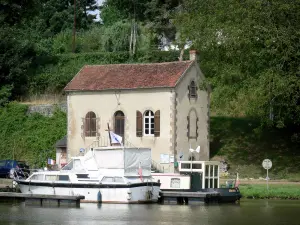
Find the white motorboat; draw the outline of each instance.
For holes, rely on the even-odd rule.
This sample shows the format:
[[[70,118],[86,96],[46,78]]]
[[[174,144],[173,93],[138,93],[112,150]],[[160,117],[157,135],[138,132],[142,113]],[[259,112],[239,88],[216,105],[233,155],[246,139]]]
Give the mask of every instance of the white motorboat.
[[[150,203],[158,201],[160,187],[160,183],[155,181],[151,175],[151,150],[148,148],[125,148],[117,146],[110,146],[97,149],[92,149],[83,156],[74,157],[64,168],[59,171],[47,171],[35,172],[25,180],[15,179],[19,186],[22,193],[53,195],[81,195],[85,196],[84,202],[126,203]]]

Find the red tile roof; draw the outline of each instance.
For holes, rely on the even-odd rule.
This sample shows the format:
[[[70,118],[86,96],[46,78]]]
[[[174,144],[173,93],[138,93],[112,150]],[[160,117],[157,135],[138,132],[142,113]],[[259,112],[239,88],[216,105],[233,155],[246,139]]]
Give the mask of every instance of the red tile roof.
[[[191,65],[195,61],[180,61],[176,62],[159,63],[143,64],[120,64],[98,65],[88,65],[83,67],[77,74],[67,85],[65,88],[66,91],[87,90],[85,91],[116,89],[129,89],[144,88],[167,87],[175,87],[176,83],[184,73]]]

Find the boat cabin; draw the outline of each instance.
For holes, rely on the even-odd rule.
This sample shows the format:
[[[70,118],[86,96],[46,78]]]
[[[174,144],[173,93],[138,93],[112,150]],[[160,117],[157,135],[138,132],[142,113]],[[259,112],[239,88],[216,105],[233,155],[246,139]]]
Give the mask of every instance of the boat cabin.
[[[161,181],[161,190],[172,190],[176,189],[197,191],[202,189],[209,188],[219,188],[219,161],[179,161],[178,164],[179,173],[152,173],[152,177],[153,177],[155,181]]]

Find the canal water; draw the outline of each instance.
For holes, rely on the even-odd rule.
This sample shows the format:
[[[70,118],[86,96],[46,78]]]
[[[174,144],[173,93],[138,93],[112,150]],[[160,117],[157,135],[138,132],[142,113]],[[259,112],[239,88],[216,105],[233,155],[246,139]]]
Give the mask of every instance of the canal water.
[[[221,225],[225,224],[232,225],[239,224],[244,225],[285,225],[299,225],[300,221],[299,217],[300,213],[300,201],[294,200],[243,200],[238,204],[204,205],[206,204],[196,205],[159,205],[155,204],[149,205],[104,204],[81,204],[80,208],[47,207],[27,206],[23,203],[0,203],[0,224],[3,225],[9,224],[14,225],[24,224],[29,225],[35,224],[44,225],[58,224],[69,225],[97,225],[101,224],[110,225],[167,225],[171,224],[216,225]]]

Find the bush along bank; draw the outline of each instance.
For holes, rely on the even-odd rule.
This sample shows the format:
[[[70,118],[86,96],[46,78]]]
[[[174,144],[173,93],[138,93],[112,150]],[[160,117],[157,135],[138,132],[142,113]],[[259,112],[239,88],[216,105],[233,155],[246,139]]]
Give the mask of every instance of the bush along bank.
[[[67,120],[64,112],[58,110],[54,111],[53,115],[50,117],[43,116],[37,113],[27,115],[28,106],[14,102],[12,102],[4,107],[0,107],[0,159],[7,159],[24,160],[33,168],[39,168],[45,166],[47,158],[55,158],[55,143],[64,136],[66,135]]]

